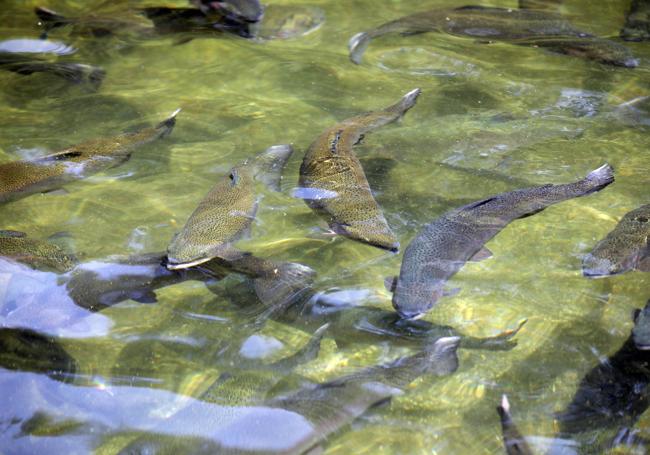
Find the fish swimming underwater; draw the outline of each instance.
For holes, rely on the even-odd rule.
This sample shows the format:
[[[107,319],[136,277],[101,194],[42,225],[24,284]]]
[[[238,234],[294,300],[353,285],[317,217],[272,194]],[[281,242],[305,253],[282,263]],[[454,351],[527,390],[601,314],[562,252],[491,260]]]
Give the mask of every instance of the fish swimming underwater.
[[[228,408],[228,419],[216,414],[209,420],[201,419],[203,430],[199,438],[187,441],[192,453],[267,454],[296,454],[311,453],[331,435],[345,427],[373,407],[388,401],[394,396],[403,394],[408,385],[420,376],[428,375],[441,377],[451,374],[458,368],[457,350],[459,339],[454,337],[440,339],[423,351],[387,364],[371,367],[324,383],[305,386],[293,393],[269,399],[256,406]],[[189,428],[184,422],[195,421],[205,403],[200,402],[191,404],[122,450],[120,454],[155,453],[166,453],[167,449],[178,447],[179,437],[167,438],[171,428]]]
[[[272,190],[279,190],[282,170],[293,151],[291,145],[275,145],[255,157],[250,158],[235,166],[216,183],[189,218],[182,230],[173,239],[169,245],[167,266],[171,271],[195,266],[217,258],[231,261],[242,257],[243,253],[233,247],[233,243],[240,238],[251,225],[256,213],[259,193],[255,182],[263,183]]]
[[[386,23],[372,30],[354,35],[349,42],[350,58],[355,64],[360,64],[363,54],[372,39],[391,33],[399,33],[409,35],[434,31],[486,41],[502,41],[514,44],[546,48],[550,51],[577,56],[617,66],[636,67],[638,62],[627,48],[612,41],[596,37],[577,29],[559,15],[535,9],[516,9],[475,6],[464,6],[452,9],[439,9],[421,12]]]
[[[477,260],[490,256],[489,251],[483,246],[512,221],[538,213],[549,206],[572,198],[584,196],[602,189],[614,181],[613,169],[606,164],[586,175],[584,179],[572,183],[560,185],[545,185],[502,193],[448,212],[422,229],[405,250],[399,277],[394,278],[388,287],[393,291],[392,305],[403,318],[416,318],[421,316],[432,308],[443,295],[445,283],[469,260]]]
[[[627,14],[624,26],[620,33],[621,38],[627,41],[645,41],[650,40],[650,0],[632,0],[629,13]]]
[[[597,277],[613,275],[635,270],[650,272],[650,203],[629,212],[623,217],[613,231],[597,244],[592,251],[584,257],[582,268],[584,276]]]
[[[500,417],[504,444],[507,455],[533,455],[532,451],[514,423],[510,411],[510,405],[506,395],[503,395],[501,403],[497,408],[497,411]]]
[[[650,382],[650,300],[642,310],[636,310],[634,314],[634,326],[630,335],[623,345],[615,354],[603,360],[583,378],[571,402],[564,411],[557,416],[560,424],[560,435],[572,437],[580,433],[608,429],[617,430],[621,427],[632,428],[641,415],[646,411],[649,405],[648,397]]]
[[[132,133],[127,133],[111,137],[94,139],[71,146],[58,152],[35,159],[15,161],[0,164],[0,203],[14,201],[37,193],[51,191],[73,181],[79,180],[97,172],[120,165],[128,160],[134,150],[143,145],[170,134],[176,122],[176,116],[181,109],[177,109],[171,116],[154,127],[144,128]]]
[[[198,7],[203,12],[207,14],[212,11],[217,11],[225,14],[232,20],[252,23],[260,21],[264,13],[264,8],[258,0],[190,0],[190,3]]]
[[[23,75],[30,75],[34,73],[49,73],[75,83],[87,82],[91,84],[95,89],[99,87],[105,76],[105,72],[102,68],[90,65],[70,62],[49,61],[40,57],[18,53],[0,51],[0,69]]]
[[[54,271],[62,273],[69,271],[78,263],[77,258],[73,255],[66,252],[58,246],[52,243],[28,237],[26,233],[15,231],[0,230],[0,257],[4,257],[27,265],[33,268],[46,271]]]
[[[421,89],[414,89],[406,94],[395,104],[384,109],[347,119],[328,129],[311,144],[305,155],[300,168],[299,187],[294,194],[302,198],[312,209],[326,218],[331,229],[336,233],[364,243],[391,251],[398,251],[399,244],[374,198],[361,164],[352,149],[361,139],[365,133],[399,119],[415,104]]]

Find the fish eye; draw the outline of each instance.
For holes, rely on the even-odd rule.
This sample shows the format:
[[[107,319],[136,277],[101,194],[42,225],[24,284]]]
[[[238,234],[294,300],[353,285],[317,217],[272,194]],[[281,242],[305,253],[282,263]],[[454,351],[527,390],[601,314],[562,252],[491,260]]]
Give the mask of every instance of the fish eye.
[[[648,218],[643,216],[638,216],[636,220],[641,223],[646,223],[648,222]]]

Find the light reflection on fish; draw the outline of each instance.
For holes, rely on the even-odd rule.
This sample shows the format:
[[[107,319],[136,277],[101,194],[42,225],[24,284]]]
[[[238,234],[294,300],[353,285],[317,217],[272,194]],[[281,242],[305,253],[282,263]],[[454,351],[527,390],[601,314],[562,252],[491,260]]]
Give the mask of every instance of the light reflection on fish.
[[[483,246],[512,221],[538,213],[549,206],[572,198],[584,196],[600,190],[614,181],[613,169],[607,164],[589,173],[584,179],[572,183],[560,185],[546,185],[502,193],[448,212],[433,222],[425,226],[405,250],[399,276],[388,283],[393,293],[393,306],[403,318],[416,318],[421,316],[432,308],[443,295],[445,283],[469,260],[479,260],[492,254]]]
[[[116,136],[89,140],[67,148],[61,151],[36,159],[16,161],[0,164],[0,203],[17,200],[33,194],[50,191],[59,188],[67,183],[82,179],[97,172],[117,166],[127,161],[134,150],[159,138],[169,135],[174,127],[179,109],[168,118],[164,120],[154,127],[143,128],[136,132],[123,134]]]

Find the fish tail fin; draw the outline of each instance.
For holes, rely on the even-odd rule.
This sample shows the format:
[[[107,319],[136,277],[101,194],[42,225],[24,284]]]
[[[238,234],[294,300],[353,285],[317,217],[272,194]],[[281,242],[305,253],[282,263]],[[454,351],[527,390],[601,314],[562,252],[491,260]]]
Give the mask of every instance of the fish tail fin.
[[[267,273],[258,278],[254,279],[254,289],[259,299],[266,308],[265,317],[269,317],[273,314],[283,311],[295,304],[307,295],[311,294],[312,285],[316,272],[309,267],[298,263],[285,262],[279,264],[273,269],[272,273]]]
[[[598,168],[592,171],[586,176],[585,181],[589,183],[589,189],[588,193],[598,191],[603,188],[614,182],[615,179],[614,174],[614,170],[612,166],[607,163]]]
[[[460,344],[460,337],[456,336],[454,337],[443,337],[436,340],[431,349],[431,355],[432,359],[431,363],[432,373],[439,376],[447,375],[453,373],[458,368],[459,362],[457,355],[457,350]]]
[[[62,15],[59,14],[54,11],[44,7],[35,7],[34,11],[36,15],[42,23],[46,30],[50,30],[55,28],[64,26],[70,23],[71,20]]]
[[[162,129],[161,137],[165,137],[170,134],[174,127],[176,123],[176,117],[182,109],[178,108],[167,118],[158,124],[154,127],[159,130]]]
[[[293,147],[289,144],[281,144],[269,147],[255,158],[255,178],[273,191],[281,191],[281,186],[282,172],[288,160],[293,152]]]
[[[398,119],[404,115],[407,111],[415,105],[418,98],[421,93],[421,89],[415,88],[407,93],[395,104],[387,108],[386,111],[397,113],[399,115]]]
[[[348,43],[348,47],[350,52],[349,55],[350,60],[357,65],[361,63],[362,58],[372,38],[371,34],[367,32],[360,32],[351,37]]]
[[[501,419],[502,423],[507,423],[511,421],[510,409],[510,405],[506,394],[502,395],[501,403],[497,407],[497,411]]]

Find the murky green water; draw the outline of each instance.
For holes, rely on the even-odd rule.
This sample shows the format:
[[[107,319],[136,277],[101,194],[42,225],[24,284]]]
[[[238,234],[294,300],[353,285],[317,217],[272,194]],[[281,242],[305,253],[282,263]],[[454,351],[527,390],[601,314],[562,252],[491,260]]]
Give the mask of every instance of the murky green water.
[[[300,200],[291,197],[304,151],[320,133],[341,119],[391,104],[415,86],[423,90],[416,106],[398,123],[369,134],[355,150],[390,224],[404,248],[423,225],[450,209],[489,195],[529,185],[571,182],[607,161],[616,168],[616,182],[600,193],[558,204],[533,217],[514,222],[488,244],[495,257],[479,263],[469,263],[448,283],[462,292],[446,299],[424,318],[472,336],[492,336],[528,318],[512,350],[461,349],[459,371],[445,378],[420,377],[405,393],[326,439],[325,453],[434,453],[441,454],[502,453],[501,433],[495,406],[504,392],[508,394],[523,434],[551,438],[556,430],[553,414],[567,406],[584,374],[620,347],[632,328],[631,311],[646,304],[649,278],[639,271],[596,281],[581,277],[580,260],[629,210],[649,202],[648,118],[625,119],[615,106],[647,93],[650,86],[650,48],[647,43],[625,43],[641,61],[637,69],[616,68],[527,47],[476,43],[469,39],[437,34],[381,38],[372,43],[360,67],[348,61],[347,40],[356,33],[417,10],[462,4],[454,1],[323,1],[273,0],[280,15],[298,8],[325,16],[322,25],[304,36],[258,42],[220,35],[179,44],[176,36],[145,39],[135,36],[99,39],[71,35],[64,28],[49,35],[79,48],[71,60],[101,66],[108,74],[97,92],[85,84],[71,84],[52,75],[0,72],[0,162],[43,154],[93,137],[113,135],[141,124],[159,122],[177,108],[183,108],[172,136],[139,149],[126,164],[66,186],[67,194],[36,195],[0,206],[1,228],[23,231],[40,238],[67,231],[81,260],[90,261],[113,255],[163,251],[212,184],[233,165],[273,144],[292,143],[297,148],[285,172],[282,194],[265,193],[250,237],[240,247],[259,256],[303,263],[318,271],[315,287],[321,293],[344,291],[349,303],[392,310],[383,279],[398,272],[402,257],[340,237],[333,239],[318,234],[326,224]],[[79,364],[68,384],[31,373],[0,369],[0,453],[117,453],[141,432],[181,409],[188,397],[198,398],[222,373],[239,372],[248,355],[267,363],[292,354],[310,339],[303,325],[270,321],[257,332],[249,327],[250,314],[234,303],[245,279],[234,275],[214,284],[188,281],[156,291],[158,303],[147,305],[129,301],[92,315],[62,303],[55,292],[33,295],[58,279],[52,275],[36,275],[26,280],[19,301],[28,306],[18,325],[61,336],[60,344]],[[318,358],[296,369],[298,374],[318,382],[413,352],[388,338],[368,344],[352,331],[337,343],[326,335]],[[618,36],[629,2],[567,0],[562,11],[578,26],[602,36]],[[33,9],[39,2],[9,2],[1,12],[0,39],[39,36]],[[251,378],[225,385],[221,405],[252,403],[288,373],[250,373]],[[71,13],[99,2],[57,1],[46,6]],[[127,415],[119,406],[142,401],[142,412]],[[516,1],[490,1],[491,6],[516,7]],[[650,432],[647,416],[636,427]],[[448,165],[495,173],[466,172]],[[25,425],[37,413],[44,421]],[[191,424],[209,428],[210,420]]]

